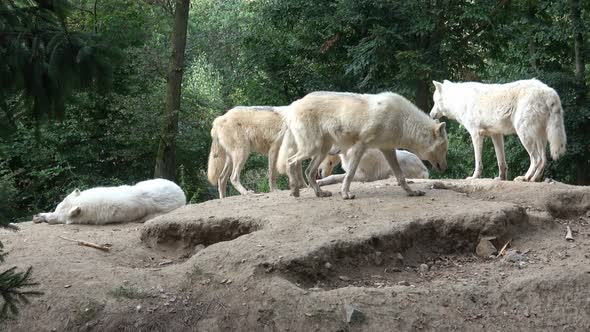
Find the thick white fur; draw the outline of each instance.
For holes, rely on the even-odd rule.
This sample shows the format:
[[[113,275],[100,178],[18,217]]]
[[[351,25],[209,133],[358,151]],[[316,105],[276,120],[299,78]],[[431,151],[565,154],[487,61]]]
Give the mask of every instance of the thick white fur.
[[[460,83],[454,83],[447,81],[443,83],[433,82],[436,89],[433,96],[434,104],[430,117],[437,118],[443,116],[456,120],[466,128],[471,136],[474,148],[476,166],[472,178],[481,177],[483,168],[482,155],[483,136],[491,136],[495,149],[499,171],[498,179],[506,180],[507,170],[504,152],[504,141],[503,136],[516,133],[530,156],[530,167],[524,176],[518,177],[514,180],[535,181],[541,180],[546,162],[546,145],[549,140],[552,159],[558,159],[566,150],[566,137],[563,121],[563,111],[559,97],[556,91],[536,79],[518,81],[506,84],[485,84],[472,82]]]
[[[217,185],[220,198],[225,198],[227,182],[231,174],[231,181],[234,187],[243,195],[252,193],[241,184],[240,175],[250,153],[254,151],[268,156],[268,170],[269,186],[271,191],[276,191],[276,164],[278,153],[284,133],[284,122],[279,112],[286,107],[273,107],[255,106],[247,107],[239,106],[230,110],[225,114],[216,118],[213,123],[211,132],[212,142],[208,166],[208,179],[213,185]]]
[[[353,181],[366,182],[370,182],[389,178],[393,173],[387,161],[381,151],[374,149],[368,149],[361,158],[356,172]],[[330,155],[324,160],[320,166],[319,171],[320,180],[318,180],[318,185],[321,186],[342,182],[346,174],[332,174],[333,168],[342,162],[342,167],[346,173],[350,167],[351,157],[348,153],[339,153],[341,154]],[[410,152],[402,150],[397,150],[396,154],[402,172],[406,178],[414,178],[425,179],[429,178],[429,174],[428,170],[421,160],[414,154]]]
[[[102,224],[128,222],[143,222],[156,216],[173,210],[186,204],[185,194],[180,187],[173,182],[163,179],[154,179],[140,182],[132,186],[125,185],[116,187],[97,187],[83,191],[75,190],[64,199],[57,207],[54,212],[42,213],[35,216],[34,220],[52,223],[79,224]]]
[[[297,165],[304,159],[313,158],[306,172],[309,183],[318,197],[329,196],[329,192],[322,191],[317,184],[315,178],[319,166],[333,145],[347,151],[351,158],[349,169],[343,181],[341,193],[343,198],[348,199],[354,198],[349,188],[361,158],[367,148],[376,148],[381,150],[397,178],[400,185],[410,195],[423,195],[423,192],[413,190],[408,186],[400,169],[394,149],[401,148],[414,152],[422,159],[430,161],[436,169],[446,170],[446,155],[448,144],[444,123],[437,123],[402,96],[390,92],[373,95],[369,94],[338,93],[333,92],[314,92],[291,104],[289,108],[284,114],[288,129],[282,149],[286,149],[284,153],[288,156],[287,170],[290,180],[294,178]],[[299,196],[299,187],[291,185],[292,196]]]

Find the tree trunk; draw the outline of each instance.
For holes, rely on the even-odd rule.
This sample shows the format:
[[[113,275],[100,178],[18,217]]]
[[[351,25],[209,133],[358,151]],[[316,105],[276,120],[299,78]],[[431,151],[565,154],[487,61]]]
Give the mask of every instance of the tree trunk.
[[[172,38],[173,46],[168,73],[163,126],[161,132],[158,152],[156,158],[154,177],[175,180],[176,171],[175,148],[175,141],[178,128],[178,115],[180,110],[181,92],[181,87],[184,65],[184,56],[186,45],[186,41],[190,0],[176,0],[174,23]]]
[[[583,35],[584,27],[584,23],[581,19],[581,15],[580,0],[571,0],[570,5],[572,17],[572,24],[574,40],[575,68],[575,104],[578,112],[582,111],[587,99],[587,87],[585,81],[585,47]],[[586,185],[590,183],[590,177],[588,173],[589,169],[589,164],[587,156],[585,152],[582,152],[582,154],[576,158],[576,183],[580,185]],[[577,126],[582,130],[586,130],[588,123],[581,123]]]
[[[430,85],[432,84],[430,80],[418,80],[417,82],[415,100],[417,105],[423,112],[429,113],[430,111],[432,100],[432,95],[430,92]]]

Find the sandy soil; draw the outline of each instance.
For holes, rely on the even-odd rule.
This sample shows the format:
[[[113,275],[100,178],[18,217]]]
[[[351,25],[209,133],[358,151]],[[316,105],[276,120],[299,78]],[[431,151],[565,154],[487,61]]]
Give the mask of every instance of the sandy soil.
[[[24,308],[19,318],[0,325],[2,331],[114,331],[410,331],[589,331],[590,323],[590,187],[577,187],[554,183],[519,183],[488,180],[418,181],[410,186],[427,191],[425,197],[409,197],[392,180],[352,185],[357,198],[346,202],[337,196],[319,199],[307,188],[297,200],[284,192],[252,196],[242,196],[187,206],[143,224],[124,224],[104,226],[21,224],[21,232],[0,231],[0,238],[10,253],[4,266],[34,266],[34,279],[45,294]],[[510,240],[509,253],[499,258],[477,257],[475,248],[481,239],[489,239],[499,249]],[[109,253],[65,241],[58,236],[112,245]],[[572,228],[575,241],[569,242],[564,239],[566,224]],[[336,185],[327,189],[337,191]]]

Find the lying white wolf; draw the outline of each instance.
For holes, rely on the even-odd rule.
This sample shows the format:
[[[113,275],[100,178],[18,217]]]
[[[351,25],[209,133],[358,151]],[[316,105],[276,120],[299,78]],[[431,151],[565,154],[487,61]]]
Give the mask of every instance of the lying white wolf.
[[[546,145],[549,140],[552,159],[557,159],[566,151],[566,135],[563,122],[563,111],[558,94],[551,88],[535,79],[503,84],[485,84],[472,82],[460,83],[453,83],[445,80],[443,84],[433,81],[436,89],[433,96],[434,105],[430,114],[434,119],[443,116],[455,119],[467,129],[471,136],[475,155],[475,170],[471,178],[481,177],[483,167],[482,160],[483,136],[491,136],[495,149],[499,171],[498,179],[506,180],[507,172],[504,151],[504,135],[516,133],[530,156],[530,167],[524,176],[519,176],[514,180],[537,181],[541,179],[546,161]]]
[[[349,168],[342,185],[341,194],[344,199],[351,199],[355,196],[349,191],[350,183],[354,177],[361,158],[367,148],[377,148],[383,153],[400,185],[410,196],[423,195],[421,191],[411,189],[407,184],[394,151],[398,148],[406,149],[416,154],[422,159],[430,161],[435,168],[442,171],[446,170],[446,157],[448,142],[444,123],[439,123],[433,120],[402,96],[388,92],[374,95],[330,92],[314,92],[295,102],[284,113],[288,129],[281,148],[296,152],[288,157],[287,170],[290,181],[292,196],[299,196],[299,187],[292,185],[298,163],[305,159],[313,158],[305,174],[317,197],[329,196],[332,194],[320,189],[315,178],[319,166],[333,145],[348,151],[351,159]]]
[[[179,186],[172,182],[164,179],[154,179],[140,182],[132,186],[125,185],[116,187],[97,187],[82,191],[76,189],[63,200],[56,208],[54,212],[36,214],[33,218],[34,223],[43,222],[69,224],[102,224],[126,222],[143,222],[156,216],[173,210],[186,204],[185,194]]]
[[[381,151],[374,149],[368,149],[361,158],[355,175],[353,181],[368,182],[386,179],[393,175],[391,168]],[[342,161],[342,167],[346,172],[350,168],[351,158],[348,152],[342,153],[330,153],[322,163],[319,168],[318,174],[321,179],[317,181],[319,186],[323,186],[342,182],[346,174],[332,174],[333,169]],[[397,150],[396,154],[403,175],[407,178],[416,178],[427,179],[429,175],[428,169],[417,156],[410,152],[402,150]]]

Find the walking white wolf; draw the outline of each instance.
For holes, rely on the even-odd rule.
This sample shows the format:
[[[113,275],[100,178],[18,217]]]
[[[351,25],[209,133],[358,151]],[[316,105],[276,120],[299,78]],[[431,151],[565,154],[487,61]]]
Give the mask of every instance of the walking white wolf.
[[[471,135],[475,156],[475,169],[472,178],[479,178],[482,174],[482,148],[484,136],[491,136],[494,145],[499,171],[497,179],[506,180],[507,170],[504,151],[504,135],[516,133],[530,156],[530,167],[524,176],[519,176],[514,180],[537,181],[541,179],[546,161],[545,148],[549,140],[552,159],[558,159],[566,151],[566,135],[563,122],[563,111],[559,97],[556,91],[536,79],[518,81],[506,84],[485,84],[472,82],[460,83],[453,83],[446,80],[442,83],[434,81],[435,91],[433,95],[434,105],[430,114],[434,119],[443,116],[456,120],[466,128]]]
[[[303,160],[313,158],[305,174],[317,197],[331,196],[329,192],[320,190],[315,178],[319,166],[333,145],[340,147],[344,150],[350,150],[351,163],[342,185],[341,194],[344,199],[351,199],[355,196],[349,191],[350,183],[353,179],[361,158],[367,148],[377,148],[383,153],[394,173],[401,187],[411,196],[424,195],[422,191],[410,189],[401,171],[394,148],[402,148],[414,152],[422,159],[430,161],[437,170],[446,170],[446,157],[448,142],[444,124],[435,121],[402,96],[389,92],[374,95],[330,92],[314,92],[291,104],[284,114],[288,129],[281,148],[297,151],[288,157],[287,170],[290,180],[294,179],[297,165]],[[292,196],[299,197],[299,188],[290,181]]]
[[[279,107],[252,106],[248,107],[239,106],[230,110],[225,114],[216,118],[213,122],[211,132],[212,142],[208,165],[208,178],[211,184],[217,185],[220,198],[225,198],[227,182],[231,174],[231,181],[234,187],[243,195],[254,192],[246,189],[241,183],[240,174],[252,150],[268,156],[268,170],[269,186],[271,191],[276,190],[276,162],[284,131],[284,123],[279,111],[283,108]]]
[[[367,149],[360,161],[355,175],[353,181],[370,182],[389,178],[393,174],[391,168],[382,153],[376,149]],[[343,153],[339,151],[335,153],[331,151],[324,161],[320,165],[318,174],[321,179],[317,181],[319,186],[323,186],[342,182],[346,174],[332,174],[333,169],[341,162],[344,171],[348,171],[351,161],[351,157],[347,151]],[[402,150],[397,150],[396,154],[402,172],[406,178],[420,178],[427,179],[429,175],[428,169],[417,156],[410,152]]]

